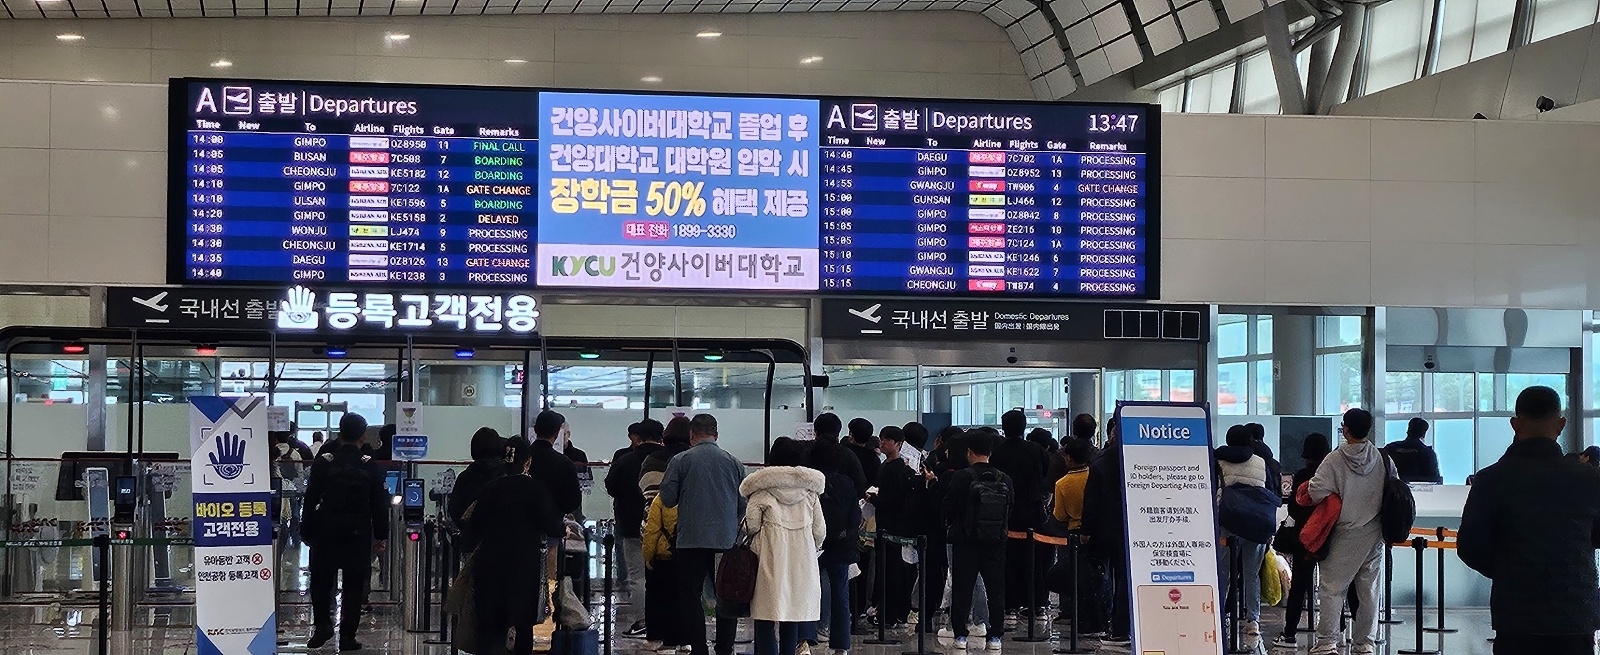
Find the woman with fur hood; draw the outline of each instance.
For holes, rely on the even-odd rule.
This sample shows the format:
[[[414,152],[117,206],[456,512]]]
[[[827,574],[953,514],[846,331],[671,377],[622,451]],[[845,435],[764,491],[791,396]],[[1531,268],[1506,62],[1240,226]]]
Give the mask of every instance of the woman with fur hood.
[[[827,533],[825,520],[819,498],[825,488],[825,476],[818,471],[797,466],[804,459],[797,449],[775,443],[768,457],[768,467],[752,473],[741,483],[740,492],[748,501],[741,531],[753,537],[751,546],[760,559],[755,590],[750,607],[750,616],[755,621],[756,655],[793,655],[798,642],[800,624],[820,619],[821,584],[818,555]]]

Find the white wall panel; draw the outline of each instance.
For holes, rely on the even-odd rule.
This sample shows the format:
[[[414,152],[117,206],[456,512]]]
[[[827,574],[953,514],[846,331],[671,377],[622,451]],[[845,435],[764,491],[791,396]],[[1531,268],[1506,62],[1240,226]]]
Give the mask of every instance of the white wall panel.
[[[1316,304],[1369,304],[1371,297],[1372,274],[1370,242],[1268,241],[1264,250],[1263,263],[1265,277],[1261,297],[1265,302],[1293,304],[1304,303],[1306,298],[1316,298]]]
[[[1262,240],[1265,233],[1265,180],[1259,178],[1169,177],[1164,180],[1162,193],[1163,237],[1169,239]]]
[[[1265,133],[1268,120],[1260,116],[1199,114],[1168,114],[1163,117],[1167,126],[1163,146],[1163,170],[1166,175],[1212,177],[1265,177]]]
[[[1284,179],[1267,179],[1265,186],[1265,238],[1270,241],[1371,241],[1370,221],[1364,219],[1371,214],[1370,180]]]
[[[1420,182],[1374,181],[1371,190],[1372,207],[1371,233],[1379,236],[1377,240],[1392,243],[1445,243],[1468,244],[1476,243],[1476,201],[1472,182]]]
[[[1372,243],[1373,303],[1395,306],[1435,306],[1458,307],[1471,306],[1477,303],[1474,282],[1474,246],[1469,244],[1443,243],[1413,243],[1378,239]],[[1406,284],[1381,284],[1388,280],[1405,280]]]
[[[1371,175],[1373,179],[1435,181],[1470,181],[1475,179],[1474,124],[1464,121],[1371,121]]]
[[[1287,178],[1369,180],[1371,169],[1371,121],[1358,119],[1327,118],[1323,120],[1294,122],[1270,121],[1266,123],[1266,171],[1268,176]]]

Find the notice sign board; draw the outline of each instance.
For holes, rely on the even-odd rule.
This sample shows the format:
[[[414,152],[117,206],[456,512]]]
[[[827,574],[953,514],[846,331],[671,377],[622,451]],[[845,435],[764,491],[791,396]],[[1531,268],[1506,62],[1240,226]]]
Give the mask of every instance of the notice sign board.
[[[1122,441],[1129,581],[1132,589],[1132,652],[1171,655],[1221,655],[1217,551],[1211,456],[1210,422],[1206,408],[1197,404],[1165,403],[1131,403],[1118,406],[1117,417]]]
[[[190,397],[190,418],[193,476],[197,653],[201,655],[259,655],[276,651],[274,564],[271,523],[268,510],[272,501],[267,409],[263,398]]]

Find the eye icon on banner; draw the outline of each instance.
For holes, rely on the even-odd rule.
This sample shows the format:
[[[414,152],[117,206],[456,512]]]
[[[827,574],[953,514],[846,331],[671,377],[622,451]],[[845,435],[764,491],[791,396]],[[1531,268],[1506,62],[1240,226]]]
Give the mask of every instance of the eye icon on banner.
[[[278,328],[288,330],[317,330],[319,323],[319,317],[315,310],[316,292],[303,286],[295,286],[288,289],[284,303],[280,306],[278,316]]]

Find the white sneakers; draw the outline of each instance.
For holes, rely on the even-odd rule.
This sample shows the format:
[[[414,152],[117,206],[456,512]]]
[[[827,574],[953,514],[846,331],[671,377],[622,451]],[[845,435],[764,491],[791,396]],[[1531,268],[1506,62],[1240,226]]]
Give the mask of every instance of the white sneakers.
[[[987,639],[987,650],[993,652],[998,652],[1002,650],[1002,640],[997,637],[992,637]]]
[[[967,637],[960,637],[954,639],[953,647],[955,650],[962,651],[966,651],[969,646]]]

